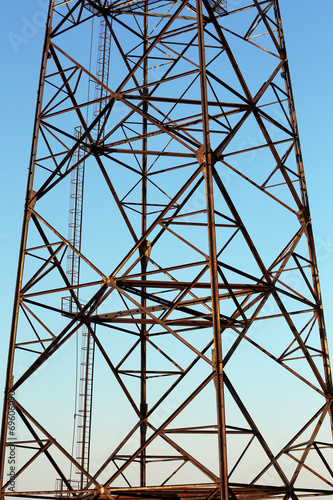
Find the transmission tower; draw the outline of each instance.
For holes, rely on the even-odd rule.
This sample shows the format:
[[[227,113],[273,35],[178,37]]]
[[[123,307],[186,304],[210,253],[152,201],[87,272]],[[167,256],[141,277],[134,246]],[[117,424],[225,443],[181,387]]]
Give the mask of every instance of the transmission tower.
[[[21,498],[222,500],[293,499],[333,495],[332,379],[311,222],[287,58],[278,1],[150,0],[51,0],[49,6],[38,93],[10,341],[2,425],[0,470],[2,498]],[[81,386],[77,382],[80,364],[76,338],[79,331],[87,333],[85,368]],[[81,399],[81,437],[75,437],[76,404]],[[74,200],[72,231],[68,237],[68,198]],[[76,438],[80,448],[79,457],[73,448]]]

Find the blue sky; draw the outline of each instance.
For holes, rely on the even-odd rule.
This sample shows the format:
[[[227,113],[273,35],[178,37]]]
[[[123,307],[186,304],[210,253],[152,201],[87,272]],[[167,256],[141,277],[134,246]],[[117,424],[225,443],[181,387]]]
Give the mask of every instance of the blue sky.
[[[2,70],[1,115],[2,158],[1,177],[2,195],[0,199],[1,221],[0,232],[1,274],[1,308],[2,326],[0,336],[0,386],[3,387],[18,253],[28,164],[29,158],[40,63],[44,33],[44,22],[48,0],[19,0],[15,2],[2,2],[0,22],[1,51],[0,56]],[[333,179],[331,154],[333,101],[331,97],[332,83],[332,55],[331,21],[333,13],[332,0],[321,0],[317,3],[307,0],[280,0],[280,5],[288,53],[299,127],[317,251],[327,327],[332,352],[333,348],[333,312],[331,307],[333,271],[333,238],[331,198],[331,188]],[[230,4],[239,2],[239,0],[229,0]]]

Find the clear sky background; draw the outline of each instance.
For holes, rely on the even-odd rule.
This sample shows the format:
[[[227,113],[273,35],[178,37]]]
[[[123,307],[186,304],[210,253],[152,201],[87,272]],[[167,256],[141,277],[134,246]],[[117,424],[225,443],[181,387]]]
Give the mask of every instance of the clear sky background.
[[[7,359],[7,354],[24,202],[40,64],[43,43],[45,20],[48,0],[0,0],[0,37],[1,91],[0,95],[1,117],[1,143],[0,250],[0,268],[1,278],[0,301],[1,319],[0,342],[0,385],[2,393]],[[333,102],[332,98],[333,60],[333,43],[331,34],[333,13],[333,0],[279,0],[286,41],[300,133],[317,252],[328,335],[333,357],[333,312],[331,304],[333,297],[333,263],[332,190],[333,182],[332,159],[332,130]],[[228,0],[233,4],[242,0]]]

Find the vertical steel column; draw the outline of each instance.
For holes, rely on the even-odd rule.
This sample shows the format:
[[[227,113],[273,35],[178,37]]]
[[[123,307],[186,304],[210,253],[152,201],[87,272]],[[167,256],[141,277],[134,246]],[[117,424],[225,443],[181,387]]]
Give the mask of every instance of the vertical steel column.
[[[274,2],[275,17],[278,28],[278,36],[281,49],[281,59],[284,59],[284,75],[286,91],[289,97],[288,101],[291,120],[295,135],[295,154],[300,174],[300,184],[302,196],[303,210],[299,217],[300,223],[307,226],[307,236],[310,259],[313,264],[311,268],[312,272],[313,287],[317,298],[318,307],[317,314],[321,346],[323,354],[324,370],[327,389],[326,395],[328,402],[331,401],[329,410],[333,435],[333,391],[332,372],[330,362],[328,345],[321,294],[316,253],[312,228],[305,177],[302,155],[300,144],[298,128],[296,117],[294,101],[291,83],[282,24],[280,10],[278,2]]]
[[[207,89],[203,14],[202,7],[202,0],[197,0],[198,45],[199,51],[201,95],[202,109],[203,143],[203,149],[202,154],[198,153],[199,161],[202,165],[205,179],[207,211],[208,241],[209,249],[209,260],[211,287],[213,332],[214,343],[213,366],[215,374],[215,381],[217,412],[219,459],[220,490],[221,500],[228,500],[228,479],[227,464],[226,431],[223,376],[222,350],[218,277],[216,242],[212,168],[213,168],[211,147],[210,143],[209,120]]]
[[[141,337],[141,384],[140,407],[142,422],[140,428],[140,446],[144,447],[146,442],[147,424],[146,420],[147,412],[147,395],[146,391],[147,381],[147,350],[147,335],[146,314],[142,312]],[[147,124],[148,100],[144,99],[142,107],[143,111],[142,126],[142,224],[142,236],[146,233],[147,225],[147,152]],[[143,56],[148,48],[148,0],[144,0],[143,31]],[[143,448],[140,457],[140,483],[142,487],[146,485],[146,448]],[[141,249],[141,266],[142,280],[146,281],[146,275],[148,258],[147,253],[147,245],[145,244]],[[145,56],[143,63],[143,94],[146,98],[148,94],[147,84],[148,82],[148,60]],[[144,310],[146,307],[146,300],[145,295],[146,291],[146,287],[142,287],[141,305]]]
[[[26,196],[20,246],[19,257],[12,317],[12,323],[10,336],[6,377],[4,395],[3,411],[1,428],[0,441],[3,445],[0,448],[0,485],[2,485],[4,476],[5,446],[8,423],[8,414],[14,377],[13,372],[15,345],[16,341],[20,303],[20,293],[23,275],[25,256],[25,251],[27,239],[29,218],[36,199],[36,194],[33,190],[33,185],[35,169],[35,159],[36,155],[39,131],[39,117],[42,106],[44,87],[44,81],[49,48],[53,8],[53,1],[50,0],[48,9],[43,51],[43,56],[41,64],[35,115],[35,126],[33,136],[29,169],[26,192]]]

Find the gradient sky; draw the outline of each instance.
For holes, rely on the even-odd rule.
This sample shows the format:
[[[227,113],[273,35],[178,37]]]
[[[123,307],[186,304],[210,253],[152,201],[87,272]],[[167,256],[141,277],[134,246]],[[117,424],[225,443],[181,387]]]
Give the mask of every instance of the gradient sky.
[[[1,129],[2,165],[0,170],[2,191],[0,198],[0,262],[2,286],[0,303],[2,323],[0,334],[0,386],[3,390],[14,290],[24,201],[40,63],[44,33],[44,27],[48,0],[20,0],[6,2],[2,0],[0,11],[1,69]],[[331,303],[333,296],[333,237],[331,195],[333,180],[331,147],[332,141],[332,129],[331,118],[333,114],[332,86],[333,70],[331,23],[333,16],[333,0],[279,0],[286,41],[295,100],[316,244],[328,335],[333,357],[333,310]],[[230,5],[239,4],[242,0],[228,0]]]

